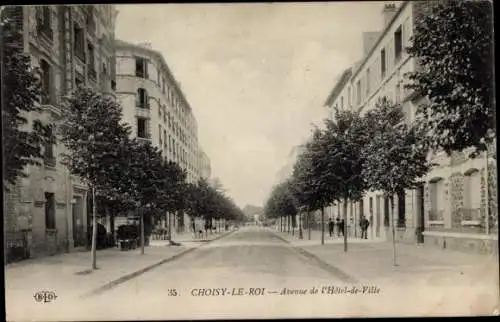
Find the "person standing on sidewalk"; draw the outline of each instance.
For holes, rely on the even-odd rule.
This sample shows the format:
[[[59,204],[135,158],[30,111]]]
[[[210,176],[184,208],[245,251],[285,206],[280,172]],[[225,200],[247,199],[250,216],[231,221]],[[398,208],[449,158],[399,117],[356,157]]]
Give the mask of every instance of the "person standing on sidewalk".
[[[337,232],[337,236],[340,237],[341,232],[341,228],[340,226],[341,222],[339,216],[337,216],[335,221],[336,221]]]
[[[362,218],[360,220],[361,235],[361,239],[367,239],[367,232],[369,224],[370,224],[368,220],[365,216],[362,216]]]
[[[334,231],[334,223],[332,219],[333,218],[330,218],[328,223],[329,233],[330,239],[333,235]]]
[[[345,235],[345,222],[343,218],[340,221],[340,231],[342,235],[343,238]]]

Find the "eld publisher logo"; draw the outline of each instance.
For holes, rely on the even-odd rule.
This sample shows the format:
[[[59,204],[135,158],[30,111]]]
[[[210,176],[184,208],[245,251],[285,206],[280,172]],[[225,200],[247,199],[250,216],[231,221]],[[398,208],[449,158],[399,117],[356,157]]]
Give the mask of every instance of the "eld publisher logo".
[[[35,292],[34,297],[35,301],[41,303],[47,303],[52,301],[56,299],[57,297],[57,295],[52,291],[40,291],[36,293]]]

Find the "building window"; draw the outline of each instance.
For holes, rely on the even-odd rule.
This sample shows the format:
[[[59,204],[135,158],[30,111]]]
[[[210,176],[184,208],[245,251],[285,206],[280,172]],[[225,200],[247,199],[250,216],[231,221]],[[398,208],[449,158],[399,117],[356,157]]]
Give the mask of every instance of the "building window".
[[[356,101],[357,105],[361,104],[361,82],[359,79],[356,84]]]
[[[55,210],[55,200],[54,193],[46,192],[45,193],[45,219],[46,229],[56,229]]]
[[[52,87],[51,80],[52,82],[51,68],[50,64],[46,61],[42,59],[40,62],[40,68],[42,73],[41,96],[41,104],[50,104],[52,100]]]
[[[146,118],[137,117],[137,136],[140,138],[148,138],[148,131],[147,127],[148,123]]]
[[[166,93],[165,86],[165,79],[163,78],[162,85],[162,89],[164,95]]]
[[[149,107],[148,95],[147,91],[143,88],[138,88],[137,92],[136,101],[136,106],[140,108],[144,108],[148,109]]]
[[[163,120],[166,125],[167,122],[167,114],[165,105],[163,105]]]
[[[465,221],[481,221],[480,210],[481,204],[481,200],[479,192],[481,191],[481,183],[480,174],[477,169],[473,169],[465,173],[464,181],[464,210],[463,208],[460,220]]]
[[[44,163],[47,165],[54,167],[55,165],[54,146],[53,142],[46,142],[44,146]],[[48,135],[52,137],[53,133],[52,129],[48,129]]]
[[[148,67],[146,59],[140,57],[136,57],[135,60],[135,75],[138,77],[144,78],[148,78],[148,72],[147,67]]]
[[[76,23],[74,26],[74,48],[75,56],[78,57],[81,61],[85,62],[85,52],[84,35],[82,27],[81,29]]]
[[[161,125],[158,125],[159,139],[159,143],[161,149],[162,143],[162,132]]]
[[[445,196],[444,189],[444,181],[441,177],[429,183],[430,196],[430,200],[429,221],[443,221],[444,219]]]
[[[95,60],[95,56],[94,47],[89,41],[87,47],[88,51],[88,62],[87,66],[88,72],[88,78],[96,79]]]
[[[107,67],[105,62],[103,62],[102,65],[102,72],[103,76],[107,76],[108,74]]]
[[[370,68],[367,69],[366,86],[366,94],[369,95],[370,93]]]
[[[386,73],[386,58],[385,49],[382,49],[380,53],[381,59],[381,79],[383,79],[385,77]]]
[[[157,81],[158,87],[161,87],[161,80],[160,75],[161,73],[160,68],[157,68]]]
[[[397,104],[401,102],[401,86],[399,83],[396,85],[395,92],[395,103]]]
[[[37,22],[37,31],[47,39],[51,41],[53,40],[53,33],[51,19],[51,10],[49,6],[37,6],[36,8]]]
[[[345,108],[344,107],[344,97],[342,96],[340,100],[341,101],[340,106],[341,104],[341,109]]]
[[[86,23],[87,29],[90,33],[94,34],[96,30],[96,26],[93,13],[93,9],[92,6],[89,6],[86,13]]]
[[[401,57],[402,51],[402,30],[401,26],[395,31],[394,36],[395,54],[395,62],[397,63]]]
[[[349,87],[348,90],[348,104],[350,108],[352,105],[352,100],[351,95],[352,95],[351,91],[351,87]]]
[[[158,105],[158,116],[160,121],[161,121],[162,115],[162,106],[160,105]]]

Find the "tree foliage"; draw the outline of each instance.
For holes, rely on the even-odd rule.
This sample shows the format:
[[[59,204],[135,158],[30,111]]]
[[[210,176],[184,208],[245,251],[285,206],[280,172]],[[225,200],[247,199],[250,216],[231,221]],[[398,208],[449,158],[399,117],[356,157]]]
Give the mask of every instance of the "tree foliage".
[[[196,217],[205,219],[206,222],[210,222],[213,219],[221,219],[243,221],[244,215],[242,211],[231,198],[226,195],[223,189],[220,189],[221,185],[213,186],[208,183],[205,179],[201,179],[195,184],[188,184],[186,187],[186,210],[191,217]]]
[[[400,105],[394,106],[391,102],[384,98],[377,103],[375,108],[367,113],[365,117],[372,125],[371,137],[362,150],[364,162],[362,170],[362,175],[373,190],[383,191],[389,197],[408,189],[414,188],[419,184],[419,180],[430,170],[431,165],[427,160],[427,154],[422,140],[423,136],[419,128],[405,123],[402,109]]]
[[[333,180],[332,173],[329,168],[327,136],[325,132],[317,128],[315,128],[309,141],[305,144],[304,149],[295,163],[290,184],[290,189],[294,198],[299,206],[309,211],[313,211],[324,207],[331,203],[335,199],[338,182]]]
[[[27,165],[40,165],[40,158],[44,157],[42,147],[46,144],[53,143],[55,138],[52,134],[52,126],[44,123],[35,115],[43,110],[40,104],[40,97],[42,96],[40,70],[32,66],[30,57],[23,53],[23,40],[21,31],[15,24],[15,20],[9,14],[12,8],[4,8],[1,19],[2,29],[2,67],[3,71],[2,88],[2,119],[3,135],[2,139],[4,143],[3,157],[5,162],[4,189],[8,190],[9,185],[15,184],[17,178],[26,176],[24,170]],[[31,121],[27,120],[29,112]]]
[[[412,89],[420,96],[428,96],[429,102],[421,105],[418,110],[429,140],[429,149],[442,149],[449,153],[473,146],[478,151],[486,149],[483,139],[490,143],[493,136],[488,134],[488,130],[495,130],[495,121],[493,77],[493,26],[491,1],[431,1],[422,6],[422,12],[417,21],[411,47],[407,49],[410,55],[417,58],[419,68],[408,75],[411,81],[408,87]]]
[[[362,197],[364,192],[368,187],[368,183],[362,175],[362,171],[365,159],[362,151],[369,140],[367,123],[365,119],[361,117],[359,112],[348,110],[342,110],[336,109],[333,120],[329,119],[325,121],[326,128],[325,133],[325,157],[328,173],[324,175],[328,177],[328,181],[335,187],[334,194],[335,200],[357,200]]]
[[[297,213],[297,205],[293,195],[292,194],[292,190],[291,181],[287,180],[277,185],[273,188],[264,208],[264,213],[268,219],[275,218],[291,216],[295,216]]]
[[[131,148],[129,140],[130,128],[122,123],[122,113],[121,106],[111,97],[106,96],[89,88],[81,88],[65,99],[62,116],[59,121],[58,131],[60,135],[60,140],[68,150],[62,154],[63,160],[73,174],[78,176],[96,187],[99,194],[106,194],[111,198],[126,192],[130,192],[134,187],[124,184],[124,180],[127,176],[126,170],[131,170],[127,165],[127,158],[122,158]]]

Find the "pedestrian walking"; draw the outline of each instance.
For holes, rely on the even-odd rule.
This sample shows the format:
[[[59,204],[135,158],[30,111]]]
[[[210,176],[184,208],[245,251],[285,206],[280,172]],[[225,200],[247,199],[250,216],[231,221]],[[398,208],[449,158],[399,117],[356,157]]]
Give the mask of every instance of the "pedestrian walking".
[[[363,239],[364,237],[364,215],[361,215],[360,219],[359,220],[359,225],[361,233],[360,238]]]
[[[341,219],[340,222],[340,231],[342,235],[343,238],[345,235],[345,223],[344,219]]]
[[[334,223],[332,219],[333,218],[330,218],[328,223],[329,233],[330,238],[333,237],[334,229]]]
[[[363,239],[367,239],[367,231],[370,223],[369,223],[368,219],[364,216],[360,219],[361,237]]]
[[[365,226],[364,230],[365,234],[364,236],[366,240],[367,239],[367,235],[368,227],[370,226],[370,222],[365,216],[364,221],[364,228]]]
[[[339,217],[340,216],[337,216],[335,221],[336,221],[337,232],[337,236],[340,237],[341,232],[341,228],[340,223],[341,225],[341,221]]]

